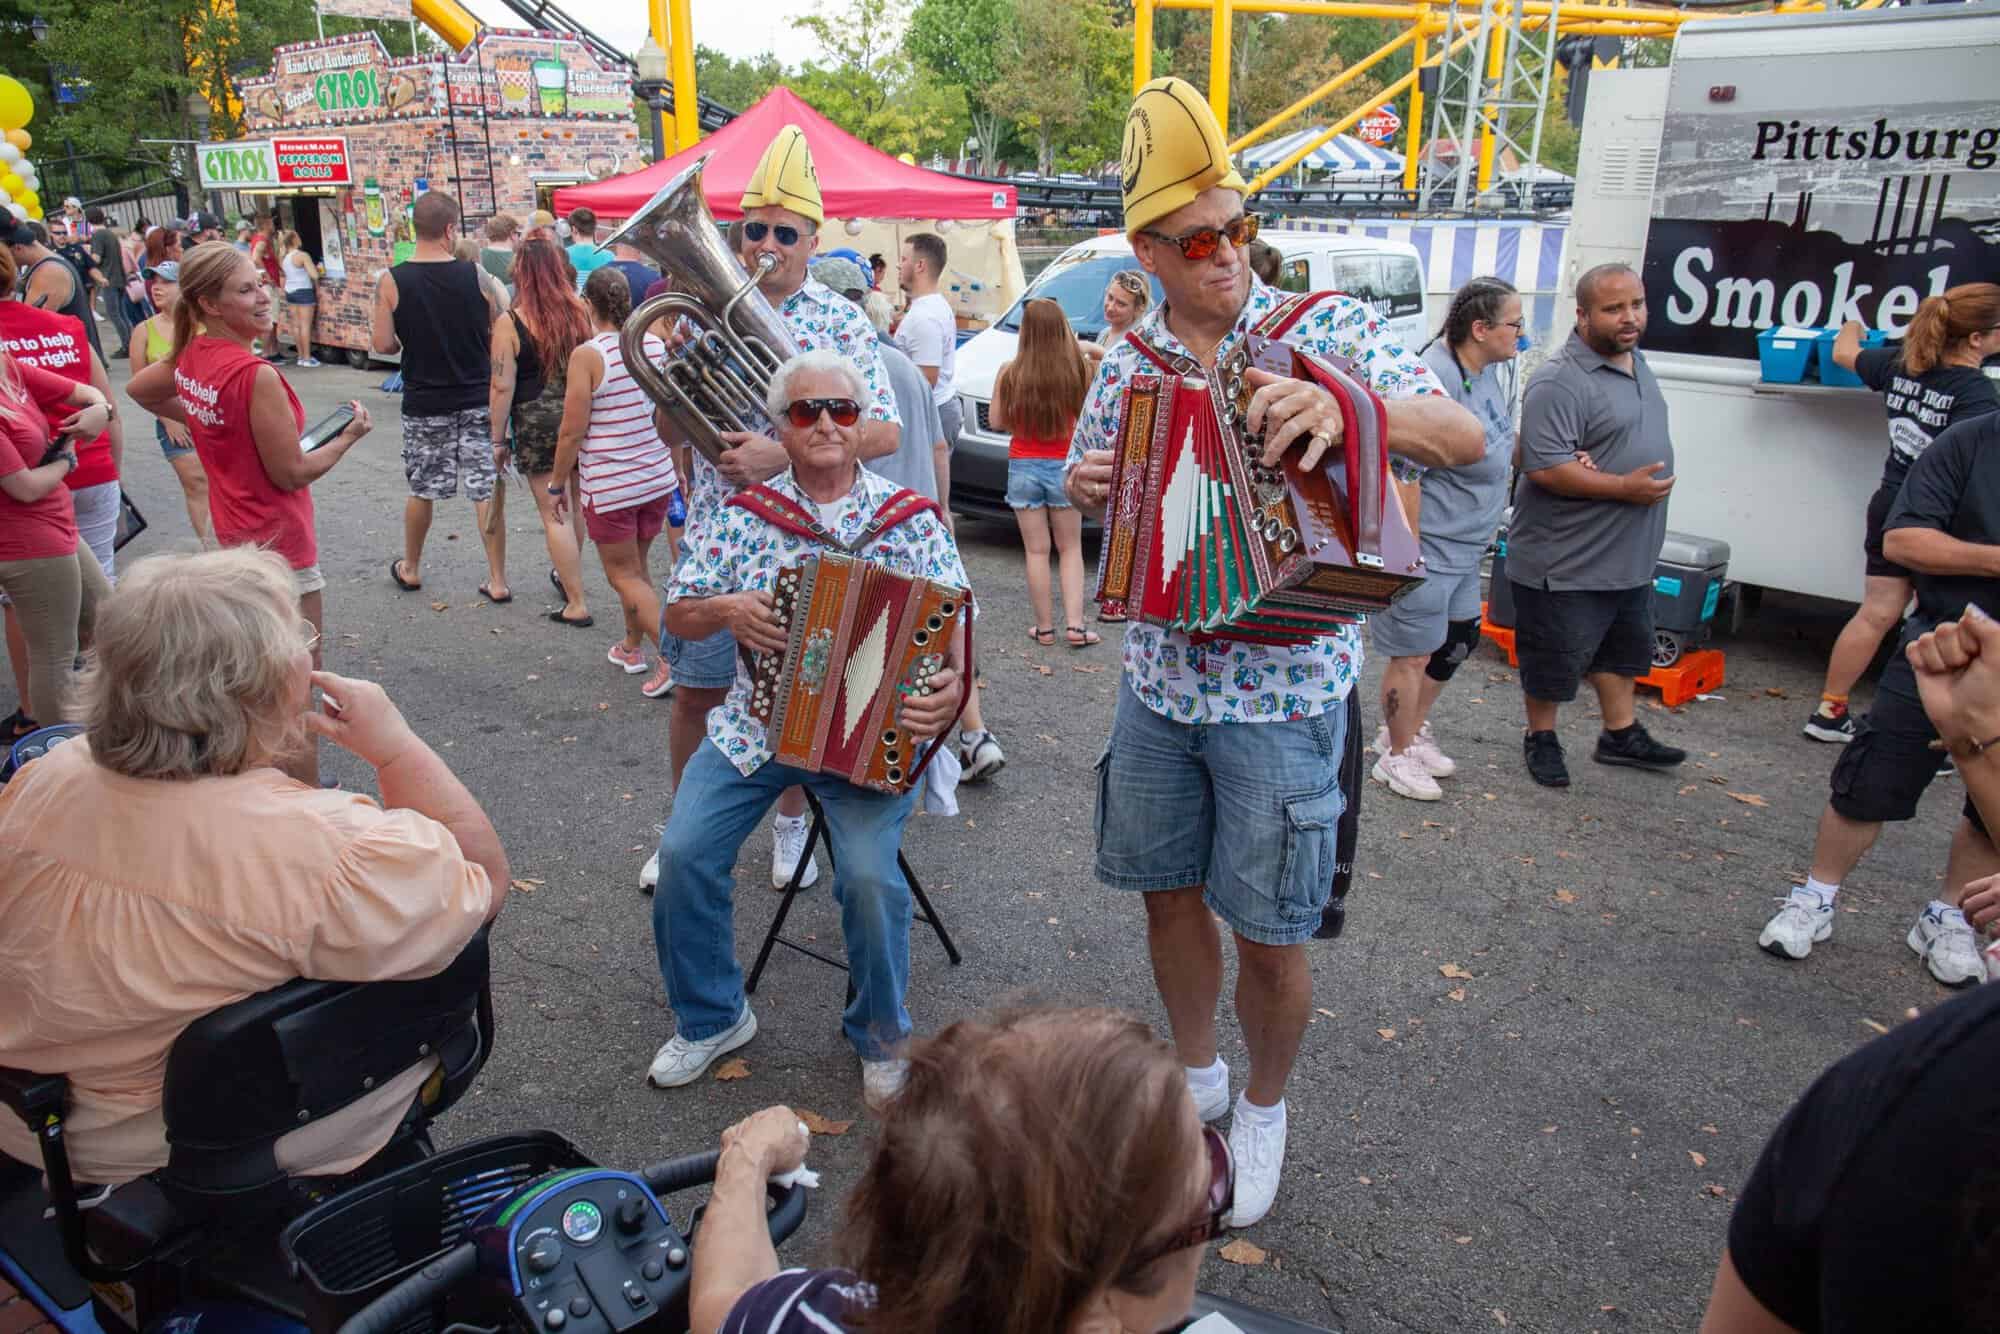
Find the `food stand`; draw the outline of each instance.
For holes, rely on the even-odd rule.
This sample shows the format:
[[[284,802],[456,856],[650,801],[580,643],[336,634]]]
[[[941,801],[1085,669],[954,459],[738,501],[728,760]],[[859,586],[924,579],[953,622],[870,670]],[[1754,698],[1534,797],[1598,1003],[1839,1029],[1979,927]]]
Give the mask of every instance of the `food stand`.
[[[399,240],[407,240],[403,212],[418,194],[439,190],[458,198],[473,236],[497,210],[525,216],[548,205],[556,188],[607,177],[636,165],[637,137],[629,72],[603,66],[580,39],[544,32],[485,28],[461,52],[392,58],[373,31],[277,47],[269,73],[241,81],[246,138],[201,146],[197,159],[203,189],[230,189],[267,202],[281,229],[294,229],[324,271],[313,339],[361,366],[367,362],[372,293]]]

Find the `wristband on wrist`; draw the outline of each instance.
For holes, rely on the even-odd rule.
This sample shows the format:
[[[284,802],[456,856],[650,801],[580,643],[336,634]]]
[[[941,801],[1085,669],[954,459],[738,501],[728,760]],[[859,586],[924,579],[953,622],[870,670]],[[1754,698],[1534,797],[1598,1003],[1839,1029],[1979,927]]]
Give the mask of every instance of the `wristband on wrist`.
[[[1985,754],[1989,749],[2000,747],[2000,735],[1996,735],[1985,740],[1977,740],[1969,736],[1950,741],[1940,739],[1930,742],[1930,749],[1945,751],[1957,759],[1973,759]]]

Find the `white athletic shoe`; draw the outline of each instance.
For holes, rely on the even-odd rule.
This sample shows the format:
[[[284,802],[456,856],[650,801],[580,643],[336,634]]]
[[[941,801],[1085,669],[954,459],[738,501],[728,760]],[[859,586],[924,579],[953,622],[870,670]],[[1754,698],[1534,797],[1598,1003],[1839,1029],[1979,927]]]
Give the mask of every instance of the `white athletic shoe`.
[[[1456,762],[1443,753],[1435,740],[1430,725],[1426,721],[1405,753],[1414,754],[1433,778],[1451,777],[1456,771]],[[1373,749],[1380,755],[1387,756],[1391,750],[1391,742],[1386,724],[1378,727]]]
[[[872,1111],[880,1112],[900,1094],[907,1080],[909,1062],[905,1059],[889,1059],[878,1061],[862,1061],[862,1079],[864,1102]]]
[[[1385,753],[1374,764],[1370,774],[1374,780],[1384,784],[1397,795],[1414,800],[1429,802],[1440,800],[1443,795],[1441,787],[1416,754],[1413,748],[1401,754]]]
[[[1933,905],[1927,905],[1918,917],[1907,938],[1910,948],[1922,957],[1934,978],[1947,986],[1960,986],[1986,981],[1987,974],[1974,931],[1957,910],[1939,913]]]
[[[774,819],[773,852],[771,866],[771,881],[774,888],[782,890],[788,885],[805,850],[809,827],[806,817],[800,816],[795,819],[779,816]],[[802,889],[811,887],[817,883],[819,875],[815,858],[808,863],[801,885]]]
[[[991,732],[983,730],[975,733],[961,732],[957,748],[962,769],[961,783],[972,784],[984,782],[998,773],[1006,763],[1004,752]]]
[[[747,1002],[741,1015],[731,1027],[708,1039],[691,1042],[677,1033],[659,1048],[648,1071],[648,1082],[655,1087],[663,1088],[683,1086],[700,1078],[718,1058],[745,1045],[757,1034],[757,1021]]]
[[[657,885],[659,876],[659,856],[657,848],[645,864],[639,876],[639,887],[642,893],[649,894],[653,893]]]
[[[1781,907],[1765,926],[1758,939],[1760,947],[1776,955],[1796,960],[1806,959],[1814,944],[1828,940],[1832,930],[1834,911],[1831,901],[1822,904],[1794,895],[1781,900]]]
[[[1287,1127],[1284,1121],[1274,1125],[1240,1115],[1233,1119],[1228,1139],[1236,1175],[1233,1207],[1223,1222],[1230,1228],[1246,1228],[1261,1220],[1273,1206],[1279,1184],[1286,1145]]]
[[[1221,1082],[1211,1085],[1189,1081],[1189,1090],[1201,1120],[1206,1124],[1218,1121],[1228,1114],[1231,1106],[1227,1069],[1225,1063]]]

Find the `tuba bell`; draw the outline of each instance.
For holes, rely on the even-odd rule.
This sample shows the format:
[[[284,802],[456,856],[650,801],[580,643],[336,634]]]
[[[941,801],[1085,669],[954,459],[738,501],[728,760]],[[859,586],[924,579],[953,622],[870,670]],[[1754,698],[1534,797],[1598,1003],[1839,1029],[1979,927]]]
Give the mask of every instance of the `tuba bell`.
[[[764,399],[772,376],[791,354],[794,337],[756,286],[764,268],[753,277],[730,251],[705,201],[700,178],[709,155],[704,155],[665,185],[603,245],[628,244],[650,257],[675,289],[641,303],[627,318],[619,333],[624,365],[680,435],[714,463],[730,448],[722,431],[763,431],[768,421]],[[644,353],[644,334],[656,321],[678,316],[677,337],[664,363],[656,363]]]

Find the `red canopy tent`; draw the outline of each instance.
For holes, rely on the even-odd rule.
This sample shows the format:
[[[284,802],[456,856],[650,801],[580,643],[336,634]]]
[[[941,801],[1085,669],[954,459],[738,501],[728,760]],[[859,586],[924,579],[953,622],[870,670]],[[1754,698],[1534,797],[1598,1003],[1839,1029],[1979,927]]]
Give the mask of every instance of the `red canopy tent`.
[[[719,221],[740,218],[740,198],[766,147],[787,123],[799,124],[812,150],[827,218],[1004,219],[1017,215],[1014,188],[971,181],[907,164],[874,148],[835,126],[787,87],[781,86],[697,145],[644,169],[598,182],[561,188],[553,196],[558,214],[583,206],[605,219],[627,219],[652,198],[659,189],[704,154],[712,155],[703,175],[709,208]]]

